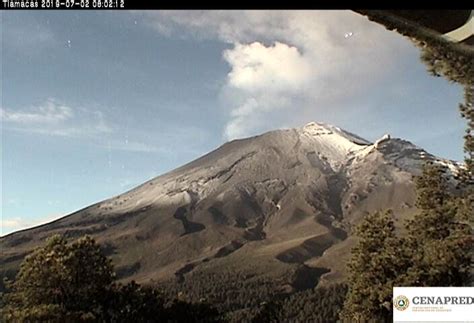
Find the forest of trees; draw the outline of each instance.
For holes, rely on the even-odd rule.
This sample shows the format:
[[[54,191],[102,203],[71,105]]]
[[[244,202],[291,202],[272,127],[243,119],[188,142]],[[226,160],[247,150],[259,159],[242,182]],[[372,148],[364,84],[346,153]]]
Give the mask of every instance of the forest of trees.
[[[120,284],[116,282],[111,260],[104,256],[102,250],[92,237],[86,236],[70,243],[60,236],[56,235],[48,239],[45,245],[37,249],[23,261],[15,280],[6,283],[7,291],[2,297],[1,316],[4,322],[181,322],[282,322],[286,321],[301,322],[335,322],[343,305],[347,289],[345,285],[335,285],[324,288],[311,289],[292,294],[281,294],[275,297],[270,286],[263,281],[256,280],[253,286],[246,286],[244,277],[232,281],[245,284],[237,288],[222,285],[224,280],[217,280],[219,284],[214,284],[207,278],[203,278],[201,286],[198,279],[191,281],[190,294],[176,298],[176,290],[166,284],[160,287],[142,286],[132,281],[127,284]],[[192,294],[193,289],[201,292]],[[217,302],[223,299],[227,302]]]
[[[223,279],[217,279],[218,284],[212,284],[208,277],[191,281],[188,295],[176,299],[177,291],[173,286],[164,285],[160,287],[142,286],[132,281],[126,285],[115,283],[115,275],[110,259],[104,256],[100,247],[91,237],[86,236],[68,244],[64,238],[56,235],[49,238],[44,246],[37,249],[23,261],[15,280],[6,283],[7,291],[2,298],[1,314],[4,322],[30,322],[39,321],[58,322],[62,321],[81,322],[249,322],[280,322],[284,321],[307,322],[336,321],[342,307],[347,289],[346,285],[334,285],[327,288],[312,289],[293,294],[274,296],[268,282],[257,280],[251,286],[245,283],[245,276],[232,281],[242,282],[242,286],[222,286]],[[216,302],[225,298],[226,302]],[[192,290],[199,291],[192,295]],[[215,305],[210,306],[208,300]]]
[[[349,266],[349,291],[341,317],[350,322],[360,322],[369,318],[381,322],[390,322],[392,317],[392,290],[394,286],[468,286],[472,283],[471,270],[473,239],[465,205],[465,196],[450,194],[448,187],[448,177],[443,166],[427,163],[422,174],[416,181],[418,198],[416,205],[419,211],[414,217],[406,222],[404,227],[406,234],[397,234],[392,211],[379,212],[366,216],[355,232],[360,239],[352,252],[352,256]]]
[[[1,316],[4,322],[167,322],[213,322],[220,321],[218,311],[204,303],[189,303],[176,299],[166,299],[154,288],[140,285],[133,282],[123,285],[115,282],[115,275],[110,259],[104,256],[100,247],[93,238],[86,236],[69,244],[63,237],[56,235],[48,239],[45,246],[38,248],[22,262],[20,269],[13,282],[7,282],[7,292],[2,296]]]

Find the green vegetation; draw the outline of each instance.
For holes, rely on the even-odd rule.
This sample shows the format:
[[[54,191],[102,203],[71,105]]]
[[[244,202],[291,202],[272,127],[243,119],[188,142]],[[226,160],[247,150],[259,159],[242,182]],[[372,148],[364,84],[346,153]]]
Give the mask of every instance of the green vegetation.
[[[470,270],[473,259],[474,241],[472,234],[474,207],[474,138],[474,50],[468,46],[449,42],[436,33],[397,16],[396,11],[392,14],[383,11],[371,10],[358,11],[388,28],[408,37],[421,49],[421,58],[430,73],[436,76],[443,76],[449,80],[463,85],[465,93],[464,102],[460,104],[461,116],[467,120],[464,149],[465,155],[465,166],[457,175],[458,185],[456,191],[450,191],[444,166],[427,163],[421,176],[416,179],[418,213],[410,220],[405,223],[406,234],[395,234],[394,218],[390,212],[373,214],[366,217],[355,231],[359,241],[353,251],[349,267],[349,292],[340,317],[345,321],[390,321],[392,316],[391,292],[393,286],[470,286],[473,282]]]
[[[420,210],[416,216],[405,225],[408,232],[407,243],[412,263],[406,274],[405,285],[412,286],[466,286],[470,280],[470,270],[473,242],[471,228],[467,222],[464,212],[465,196],[457,197],[449,193],[447,179],[444,168],[439,165],[427,164],[421,177],[417,178],[417,185],[418,195],[417,206]]]
[[[448,180],[443,166],[427,163],[424,168],[423,173],[416,181],[418,198],[416,205],[419,211],[414,217],[405,223],[406,235],[396,234],[392,212],[376,213],[366,216],[354,232],[360,238],[352,253],[352,257],[349,266],[349,291],[341,317],[345,320],[358,322],[370,319],[382,322],[390,322],[392,315],[392,287],[397,286],[469,286],[471,279],[470,270],[473,242],[470,225],[466,221],[464,204],[466,199],[449,193]]]
[[[338,284],[322,287],[312,288],[301,291],[283,291],[278,287],[287,286],[291,283],[291,278],[287,281],[272,279],[268,277],[248,275],[240,272],[220,270],[219,272],[206,273],[202,272],[190,272],[185,281],[180,284],[172,282],[161,283],[159,288],[162,292],[170,297],[177,295],[189,301],[194,302],[204,299],[215,306],[221,313],[225,313],[225,318],[231,322],[272,322],[272,317],[274,322],[335,322],[342,307],[347,290],[347,286]]]
[[[277,300],[262,304],[261,308],[252,321],[253,323],[268,322],[335,322],[337,321],[345,299],[347,291],[347,286],[343,284],[335,284],[328,287],[320,287],[314,290],[310,290],[294,294],[281,300]]]
[[[7,292],[3,297],[2,317],[5,322],[28,322],[37,321],[60,322],[64,321],[81,322],[210,322],[218,320],[219,312],[204,303],[193,304],[177,300],[165,300],[157,290],[150,287],[143,287],[133,282],[123,286],[114,282],[115,276],[110,260],[102,254],[100,247],[91,237],[87,236],[69,244],[64,238],[56,235],[48,239],[45,246],[37,249],[24,260],[14,282],[7,282]]]
[[[383,213],[376,213],[366,216],[354,232],[360,239],[352,251],[352,258],[348,265],[350,274],[348,282],[350,287],[342,315],[345,320],[358,322],[368,318],[383,322],[391,319],[391,310],[392,288],[399,282],[400,278],[407,266],[406,256],[399,251],[404,248],[403,241],[397,237],[391,211]]]
[[[61,322],[201,322],[282,322],[286,321],[303,322],[329,322],[336,321],[343,304],[347,290],[346,285],[335,285],[324,288],[310,289],[294,293],[283,293],[275,294],[275,281],[258,278],[254,279],[243,274],[224,273],[211,277],[199,273],[181,284],[171,283],[163,283],[156,287],[139,285],[133,281],[125,285],[115,282],[115,274],[110,260],[104,256],[99,245],[91,237],[87,236],[69,243],[63,237],[56,235],[48,239],[44,245],[25,258],[14,281],[6,283],[7,291],[2,300],[3,304],[1,314],[4,322],[30,322],[34,321]],[[208,303],[215,304],[212,308]]]

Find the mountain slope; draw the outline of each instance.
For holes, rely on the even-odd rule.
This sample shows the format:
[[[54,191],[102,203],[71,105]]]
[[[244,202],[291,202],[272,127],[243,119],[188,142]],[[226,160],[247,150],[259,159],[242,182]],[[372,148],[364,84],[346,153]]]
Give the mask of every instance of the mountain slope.
[[[437,158],[406,141],[385,136],[373,144],[355,135],[330,125],[312,122],[299,129],[277,130],[255,137],[229,142],[208,154],[175,170],[151,180],[125,193],[91,206],[51,223],[0,238],[2,275],[12,276],[24,256],[48,236],[58,233],[73,239],[89,233],[104,245],[105,252],[111,256],[121,279],[149,283],[153,281],[183,284],[192,277],[214,277],[225,272],[250,282],[264,279],[274,291],[289,292],[313,287],[321,281],[330,282],[342,280],[345,272],[344,264],[354,243],[349,230],[368,212],[389,208],[401,219],[412,214],[415,197],[412,176],[420,173],[423,160],[430,159],[445,163],[454,171],[458,167],[455,163]]]

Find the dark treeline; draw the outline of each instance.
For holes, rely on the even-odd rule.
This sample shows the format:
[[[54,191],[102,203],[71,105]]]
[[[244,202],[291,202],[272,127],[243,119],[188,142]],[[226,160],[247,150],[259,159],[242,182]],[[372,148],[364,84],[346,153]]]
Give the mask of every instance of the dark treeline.
[[[2,320],[6,322],[198,322],[335,322],[343,305],[347,289],[344,285],[336,285],[325,288],[309,289],[294,293],[275,293],[275,282],[270,279],[258,278],[227,272],[218,273],[211,280],[209,276],[196,274],[186,279],[185,283],[165,283],[154,286],[143,286],[133,282],[126,284],[117,283],[111,260],[104,255],[103,251],[93,238],[86,236],[70,243],[63,237],[56,235],[48,239],[45,245],[38,248],[24,259],[14,280],[6,282],[6,290],[2,298]]]
[[[48,239],[45,246],[38,248],[24,259],[14,281],[5,283],[7,289],[2,298],[1,321],[10,322],[215,322],[220,321],[218,311],[206,303],[189,303],[176,299],[166,299],[156,289],[131,282],[125,285],[115,282],[115,274],[110,260],[103,253],[99,245],[91,237],[86,236],[69,244],[63,237],[56,235]]]

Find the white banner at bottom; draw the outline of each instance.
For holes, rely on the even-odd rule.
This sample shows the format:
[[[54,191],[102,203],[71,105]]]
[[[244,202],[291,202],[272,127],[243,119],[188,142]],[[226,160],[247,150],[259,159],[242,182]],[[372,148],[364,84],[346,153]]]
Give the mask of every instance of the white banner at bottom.
[[[393,287],[393,322],[474,322],[474,287]]]

